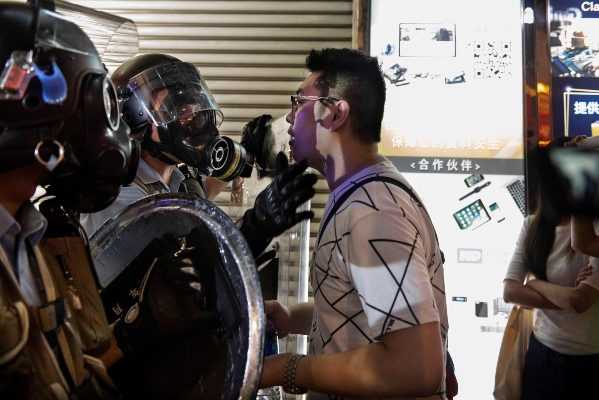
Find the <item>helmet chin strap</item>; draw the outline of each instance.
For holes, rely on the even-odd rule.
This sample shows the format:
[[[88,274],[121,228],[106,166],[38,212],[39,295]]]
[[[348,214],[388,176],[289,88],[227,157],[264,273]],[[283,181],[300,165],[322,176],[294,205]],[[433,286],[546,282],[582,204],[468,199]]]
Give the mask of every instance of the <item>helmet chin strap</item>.
[[[159,142],[154,141],[151,137],[152,131],[152,125],[148,125],[144,134],[141,148],[148,150],[151,156],[167,164],[172,165],[176,165],[180,163],[164,155],[163,151],[172,155],[172,146]],[[163,138],[164,134],[168,135],[168,128],[164,127],[158,127],[159,136],[160,140],[164,140]],[[166,133],[161,131],[166,130]],[[168,140],[168,137],[165,139]]]

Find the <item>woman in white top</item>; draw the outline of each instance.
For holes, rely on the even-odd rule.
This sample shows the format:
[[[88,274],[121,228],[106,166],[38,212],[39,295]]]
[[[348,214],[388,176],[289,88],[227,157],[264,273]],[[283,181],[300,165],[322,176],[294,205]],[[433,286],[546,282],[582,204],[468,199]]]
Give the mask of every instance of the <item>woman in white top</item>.
[[[542,206],[543,201],[539,198],[539,206],[535,214],[526,218],[504,280],[504,300],[508,302],[536,309],[534,325],[523,373],[522,400],[539,399],[579,399],[596,398],[597,389],[594,381],[599,375],[599,267],[599,260],[573,250],[571,246],[572,235],[569,215],[556,223],[547,219],[543,213]],[[558,138],[547,146],[563,147],[571,138]]]

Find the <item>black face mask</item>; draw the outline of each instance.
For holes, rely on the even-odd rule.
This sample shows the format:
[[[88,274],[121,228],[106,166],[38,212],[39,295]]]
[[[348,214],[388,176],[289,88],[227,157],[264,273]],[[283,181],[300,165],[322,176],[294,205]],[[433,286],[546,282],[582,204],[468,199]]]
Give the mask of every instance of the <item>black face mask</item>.
[[[11,22],[3,25],[0,34],[4,39],[0,48],[1,61],[6,62],[0,75],[0,167],[0,173],[35,163],[43,164],[49,171],[48,178],[41,182],[49,193],[63,200],[64,204],[75,211],[91,213],[104,209],[113,202],[122,186],[133,181],[138,164],[139,146],[130,139],[128,126],[121,122],[116,91],[90,38],[74,23],[44,7],[51,4],[42,2],[37,6],[12,3],[0,4],[0,20]],[[10,40],[11,36],[21,39],[28,38],[27,43]]]
[[[238,143],[230,139],[219,135],[218,127],[222,118],[222,114],[212,94],[194,65],[159,55],[154,57],[145,58],[142,56],[131,60],[129,65],[120,66],[121,71],[115,71],[116,78],[119,83],[119,94],[123,103],[123,116],[134,129],[144,129],[144,120],[156,127],[159,134],[159,142],[152,141],[150,128],[145,128],[142,147],[148,149],[153,157],[170,164],[181,162],[198,169],[203,175],[211,176],[223,181],[229,181],[240,175],[245,165],[245,149]]]
[[[139,159],[139,143],[129,138],[130,128],[120,119],[114,88],[110,80],[104,75],[92,75],[85,80],[81,92],[80,106],[72,116],[66,120],[59,137],[65,148],[65,158],[52,172],[47,188],[48,192],[62,198],[67,205],[76,211],[88,213],[100,211],[110,205],[116,198],[122,186],[131,183],[135,176]],[[104,99],[103,103],[97,99]]]
[[[226,137],[221,137],[215,124],[214,111],[201,111],[196,113],[180,113],[187,116],[177,119],[165,126],[157,126],[161,143],[157,146],[160,150],[170,154],[187,165],[197,168],[199,172],[207,176],[211,176],[223,181],[229,181],[240,175],[245,163],[245,150],[240,144]]]

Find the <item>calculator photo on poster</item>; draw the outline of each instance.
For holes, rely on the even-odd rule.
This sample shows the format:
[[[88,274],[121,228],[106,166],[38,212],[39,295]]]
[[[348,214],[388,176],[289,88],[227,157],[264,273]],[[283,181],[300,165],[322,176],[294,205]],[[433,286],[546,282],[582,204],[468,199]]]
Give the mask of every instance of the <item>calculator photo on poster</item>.
[[[470,204],[463,208],[453,214],[453,216],[461,230],[470,229],[468,228],[474,229],[487,222],[491,219],[485,207],[480,199]]]

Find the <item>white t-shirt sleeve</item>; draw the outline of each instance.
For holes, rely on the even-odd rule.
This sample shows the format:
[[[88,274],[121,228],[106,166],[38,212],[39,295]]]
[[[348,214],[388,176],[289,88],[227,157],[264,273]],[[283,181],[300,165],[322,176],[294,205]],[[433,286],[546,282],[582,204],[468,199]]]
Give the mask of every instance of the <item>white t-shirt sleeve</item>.
[[[348,243],[347,260],[350,270],[350,278],[360,297],[373,336],[378,337],[384,333],[440,320],[434,304],[434,298],[426,260],[422,234],[410,220],[400,213],[391,213],[378,211],[370,213],[358,220],[352,228]]]
[[[516,244],[516,246],[506,272],[504,279],[511,279],[521,283],[524,283],[527,274],[524,256],[524,243],[527,235],[528,229],[527,229],[531,221],[529,216],[524,221],[518,238]]]
[[[581,282],[594,288],[599,291],[599,258],[591,257],[589,259],[589,264],[591,264],[592,268],[592,274],[582,281]]]
[[[581,281],[581,283],[588,285],[594,288],[599,291],[599,268],[596,263],[593,266],[593,270],[591,275],[586,278],[585,280]]]
[[[589,257],[589,263],[592,267],[592,274],[585,279],[582,283],[586,284],[598,290],[599,290],[599,258],[593,257]],[[595,232],[599,236],[599,219],[593,219],[593,223]]]

